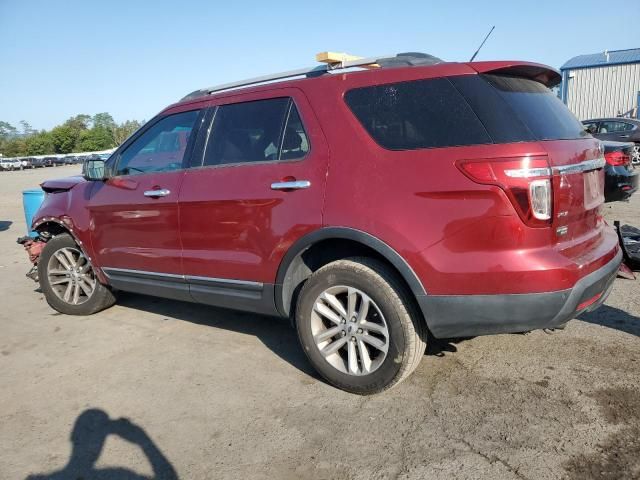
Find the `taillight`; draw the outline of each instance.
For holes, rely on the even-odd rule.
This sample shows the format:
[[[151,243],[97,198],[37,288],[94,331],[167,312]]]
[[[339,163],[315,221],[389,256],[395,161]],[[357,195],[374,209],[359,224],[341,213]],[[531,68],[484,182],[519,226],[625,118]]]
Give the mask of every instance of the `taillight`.
[[[611,151],[613,152],[605,153],[604,157],[607,163],[612,166],[625,166],[630,164],[630,157],[622,151]]]
[[[527,225],[537,227],[550,226],[552,215],[553,195],[551,177],[551,170],[546,156],[524,156],[526,157],[461,161],[457,162],[458,168],[468,177],[475,182],[483,184],[495,185],[504,190],[521,218]]]

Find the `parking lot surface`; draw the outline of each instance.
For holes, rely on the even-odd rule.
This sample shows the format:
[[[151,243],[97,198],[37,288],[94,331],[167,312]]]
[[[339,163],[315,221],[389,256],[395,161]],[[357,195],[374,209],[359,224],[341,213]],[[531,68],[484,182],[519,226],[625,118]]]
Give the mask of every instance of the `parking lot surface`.
[[[124,293],[115,307],[90,317],[69,317],[49,309],[35,283],[25,277],[29,260],[15,240],[26,232],[19,192],[49,178],[79,173],[79,165],[0,174],[0,478],[140,478],[132,476],[192,479],[383,479],[640,479],[640,289],[637,281],[617,279],[612,294],[601,309],[569,323],[565,330],[432,342],[419,368],[407,381],[389,392],[369,397],[350,395],[327,385],[312,371],[287,321]],[[605,206],[606,218],[640,226],[640,195],[630,202]]]

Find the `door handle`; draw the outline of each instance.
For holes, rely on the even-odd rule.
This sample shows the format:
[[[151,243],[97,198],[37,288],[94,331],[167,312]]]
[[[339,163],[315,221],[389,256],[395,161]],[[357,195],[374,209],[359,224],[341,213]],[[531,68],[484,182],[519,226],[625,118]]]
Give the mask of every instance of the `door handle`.
[[[271,190],[288,190],[305,189],[311,187],[311,182],[307,180],[299,180],[297,181],[289,181],[275,182],[271,184]]]
[[[629,138],[629,135],[619,135],[620,138]]]
[[[170,190],[166,189],[156,189],[154,190],[148,190],[144,192],[144,196],[146,197],[150,197],[154,198],[167,196],[171,193]]]

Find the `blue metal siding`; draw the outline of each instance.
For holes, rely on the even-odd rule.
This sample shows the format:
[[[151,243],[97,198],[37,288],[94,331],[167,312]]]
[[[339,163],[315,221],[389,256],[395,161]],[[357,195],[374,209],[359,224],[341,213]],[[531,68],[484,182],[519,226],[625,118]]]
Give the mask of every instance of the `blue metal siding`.
[[[577,68],[599,67],[603,66],[624,64],[633,63],[640,63],[640,48],[633,49],[612,51],[608,51],[608,60],[604,52],[594,54],[580,55],[572,58],[559,68],[562,71]]]

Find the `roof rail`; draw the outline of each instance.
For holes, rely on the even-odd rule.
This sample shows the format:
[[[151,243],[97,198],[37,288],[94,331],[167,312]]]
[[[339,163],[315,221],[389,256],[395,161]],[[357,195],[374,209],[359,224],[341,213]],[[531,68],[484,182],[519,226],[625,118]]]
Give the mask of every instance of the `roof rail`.
[[[256,77],[240,81],[227,83],[197,90],[184,97],[179,101],[191,100],[212,93],[248,86],[280,80],[303,76],[310,77],[318,76],[335,70],[359,67],[371,69],[382,67],[416,66],[437,64],[444,62],[439,58],[428,54],[417,52],[411,52],[363,58],[344,53],[328,52],[321,52],[316,55],[316,60],[325,64],[314,67],[298,69]]]
[[[217,92],[247,86],[279,80],[303,76],[317,76],[334,70],[368,66],[376,68],[379,60],[383,58],[393,57],[396,55],[390,55],[364,58],[352,56],[347,54],[338,54],[331,52],[318,53],[316,57],[318,61],[327,62],[326,64],[310,68],[304,68],[277,73],[246,79],[241,81],[226,83],[194,91],[180,100],[184,101]],[[342,59],[338,61],[334,60],[336,55],[343,55]]]

